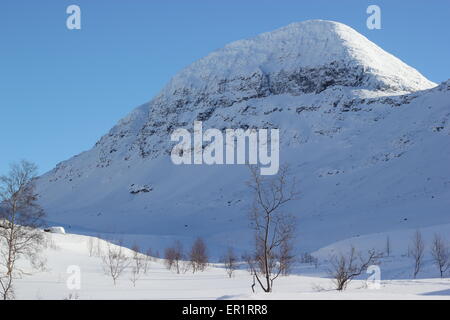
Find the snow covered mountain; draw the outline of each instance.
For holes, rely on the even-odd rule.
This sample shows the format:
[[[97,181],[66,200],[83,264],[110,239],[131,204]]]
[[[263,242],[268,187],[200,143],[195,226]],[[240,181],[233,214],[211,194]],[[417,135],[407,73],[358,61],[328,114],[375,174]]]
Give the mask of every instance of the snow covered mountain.
[[[132,235],[146,239],[152,247],[174,238],[187,240],[197,236],[207,237],[210,244],[219,247],[231,244],[238,248],[246,248],[250,238],[246,213],[251,201],[245,182],[249,175],[246,166],[216,165],[175,166],[170,159],[171,148],[170,133],[177,128],[192,129],[194,120],[202,120],[204,128],[280,128],[280,161],[290,165],[300,181],[301,198],[286,208],[299,217],[299,245],[302,250],[314,250],[339,240],[364,234],[416,228],[449,223],[450,187],[450,80],[438,86],[349,27],[337,22],[314,20],[294,24],[250,39],[234,42],[194,63],[178,73],[154,99],[134,110],[99,140],[93,148],[57,165],[54,169],[39,178],[38,187],[42,203],[52,223],[95,234],[111,232]]]

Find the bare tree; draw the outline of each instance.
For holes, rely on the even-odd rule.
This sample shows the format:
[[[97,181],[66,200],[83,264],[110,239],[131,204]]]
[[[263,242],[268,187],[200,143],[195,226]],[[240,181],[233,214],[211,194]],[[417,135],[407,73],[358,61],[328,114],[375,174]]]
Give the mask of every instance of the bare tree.
[[[168,247],[167,249],[166,247],[164,254],[165,264],[167,269],[171,270],[175,263],[175,251],[173,247]]]
[[[391,243],[390,238],[388,235],[386,238],[386,253],[387,257],[389,257],[391,253]]]
[[[0,177],[0,281],[1,297],[5,300],[14,298],[13,280],[24,272],[18,268],[16,262],[21,258],[26,258],[35,267],[43,263],[39,255],[45,243],[45,239],[42,231],[38,229],[42,224],[44,215],[44,211],[37,203],[38,196],[35,190],[35,180],[37,173],[37,167],[32,163],[24,160],[17,164],[12,164],[9,173]]]
[[[94,254],[94,239],[93,237],[89,237],[87,244],[88,252],[90,257],[92,257]]]
[[[436,234],[435,233],[433,240],[433,242],[431,252],[434,261],[439,270],[440,274],[440,277],[443,278],[444,274],[450,267],[450,252],[448,247],[444,240],[440,235]]]
[[[281,275],[286,276],[290,274],[291,272],[292,267],[295,261],[295,256],[293,253],[293,246],[292,242],[286,241],[285,241],[281,243],[280,247],[279,266],[281,273]]]
[[[140,276],[141,275],[139,270],[138,269],[135,265],[132,265],[131,268],[130,280],[132,283],[134,288],[136,285],[136,283]]]
[[[366,257],[356,252],[356,248],[351,247],[349,252],[345,253],[347,254],[342,253],[332,256],[330,260],[331,268],[328,272],[332,278],[337,290],[341,291],[346,289],[347,285],[356,277],[362,274],[370,265],[377,264],[377,260],[381,255],[376,253],[375,250],[370,250]]]
[[[206,244],[202,238],[197,238],[195,242],[193,244],[190,252],[189,255],[190,264],[192,268],[192,272],[194,273],[197,271],[204,271],[208,263],[208,257]]]
[[[144,256],[141,252],[140,247],[136,244],[134,244],[131,249],[133,251],[132,258],[131,274],[130,279],[133,284],[133,286],[135,286],[137,281],[140,277],[146,267],[145,265],[147,261],[146,256]]]
[[[107,248],[106,249],[106,253],[102,256],[103,266],[105,274],[111,276],[115,286],[117,281],[117,280],[128,266],[130,265],[130,260],[128,256],[123,252],[122,242],[120,240],[117,246],[109,242],[106,243]]]
[[[145,253],[148,258],[148,262],[155,261],[156,261],[156,256],[155,258],[156,253],[153,252],[152,248],[148,248]]]
[[[141,251],[140,247],[136,244],[133,244],[132,248],[131,246],[132,253],[133,251],[132,256],[133,264],[138,268],[136,269],[141,270],[143,267],[143,261],[144,256],[141,252]]]
[[[166,266],[170,271],[174,266],[175,268],[177,273],[179,274],[181,269],[181,262],[184,256],[183,249],[181,242],[177,240],[173,245],[165,250],[165,262]]]
[[[414,259],[414,278],[416,278],[417,274],[420,272],[422,265],[425,247],[423,239],[421,232],[418,229],[414,234],[412,241],[412,246],[409,251],[409,255]]]
[[[149,266],[151,261],[153,261],[153,256],[151,248],[148,248],[146,252],[143,261],[143,273],[146,274],[148,273]]]
[[[237,268],[237,258],[232,247],[229,247],[226,253],[221,260],[223,262],[227,273],[230,278],[232,277],[234,272]]]
[[[94,250],[94,256],[101,257],[103,256],[102,245],[102,241],[105,241],[103,240],[102,240],[100,235],[97,235],[96,238],[96,244]]]
[[[94,237],[95,236],[91,236],[89,237],[86,245],[87,245],[88,253],[90,257],[100,257],[102,256],[101,243],[103,240],[100,239],[100,235],[98,234]]]
[[[253,253],[247,256],[247,262],[254,277],[264,292],[271,292],[274,280],[279,276],[282,271],[281,251],[284,246],[290,246],[294,237],[295,227],[295,220],[293,216],[282,211],[282,206],[288,202],[296,199],[298,195],[295,179],[291,176],[287,166],[282,166],[276,176],[269,178],[260,176],[258,167],[250,166],[251,178],[248,184],[254,194],[254,202],[249,216],[254,233],[255,245],[255,249]]]
[[[305,264],[310,264],[315,266],[315,268],[317,268],[319,264],[319,259],[315,257],[309,253],[307,252],[305,252],[300,255],[300,263]]]

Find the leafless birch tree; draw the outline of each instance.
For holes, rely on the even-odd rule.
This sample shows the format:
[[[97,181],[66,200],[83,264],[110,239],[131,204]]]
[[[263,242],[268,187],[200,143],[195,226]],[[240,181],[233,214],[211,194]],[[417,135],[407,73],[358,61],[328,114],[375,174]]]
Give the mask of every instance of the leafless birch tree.
[[[183,247],[180,241],[176,240],[178,241],[175,241],[174,245],[168,248],[166,248],[165,253],[165,257],[164,255],[166,267],[170,270],[175,267],[177,273],[179,274],[181,270],[181,264],[183,257],[184,259]]]
[[[140,247],[136,244],[134,244],[131,249],[133,251],[131,265],[131,274],[130,279],[133,284],[133,286],[136,286],[136,283],[142,274],[147,268],[146,264],[148,263],[147,257],[141,253]]]
[[[206,244],[202,238],[197,238],[193,245],[189,254],[189,258],[193,274],[197,271],[204,271],[208,263],[208,257]]]
[[[234,272],[237,268],[237,258],[232,247],[229,247],[227,250],[226,254],[221,259],[224,264],[224,266],[228,275],[230,278],[232,277]]]
[[[249,216],[254,233],[255,249],[252,254],[247,255],[247,262],[254,277],[264,292],[271,292],[274,280],[280,275],[283,269],[282,253],[282,249],[292,245],[295,229],[296,220],[293,216],[282,211],[283,205],[297,198],[296,182],[294,177],[292,177],[287,166],[282,166],[276,176],[270,177],[259,175],[259,168],[252,166],[250,167],[251,179],[248,183],[254,195],[254,201]]]
[[[328,271],[333,280],[337,290],[341,291],[346,289],[347,285],[356,277],[362,274],[369,266],[377,263],[377,259],[382,256],[374,251],[376,250],[370,250],[365,258],[362,254],[358,253],[354,247],[351,247],[349,252],[345,253],[341,253],[337,255],[332,256],[330,260],[331,267]]]
[[[410,247],[409,254],[413,259],[414,261],[414,271],[413,275],[415,279],[416,278],[422,267],[424,253],[425,247],[424,241],[421,233],[418,229],[414,234],[412,241],[412,246]]]
[[[21,275],[24,271],[18,268],[16,263],[21,258],[25,258],[30,262],[33,267],[43,263],[39,254],[45,244],[45,239],[42,231],[38,229],[42,224],[44,215],[44,211],[37,203],[38,196],[35,190],[35,180],[37,173],[37,167],[31,163],[24,160],[19,163],[11,165],[9,173],[0,177],[0,293],[1,299],[14,299],[14,293],[13,282],[15,278]]]
[[[124,271],[130,264],[130,260],[128,256],[123,252],[122,242],[120,240],[117,246],[109,242],[106,242],[106,252],[102,257],[103,267],[105,274],[110,276],[113,280],[114,285],[116,285],[117,279],[121,276]]]
[[[387,236],[386,241],[386,253],[387,257],[389,257],[391,253],[391,241],[389,236]]]
[[[445,273],[450,267],[450,253],[449,249],[441,235],[435,234],[433,240],[431,252],[435,264],[438,268],[440,273],[440,277],[443,278]]]

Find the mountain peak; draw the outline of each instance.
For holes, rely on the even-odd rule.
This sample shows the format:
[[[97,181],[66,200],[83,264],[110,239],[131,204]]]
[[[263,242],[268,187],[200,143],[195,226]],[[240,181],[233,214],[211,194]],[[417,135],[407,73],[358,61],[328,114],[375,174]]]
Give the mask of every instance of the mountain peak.
[[[358,70],[353,74],[359,78],[363,72],[364,79],[357,86],[365,88],[409,92],[427,89],[437,85],[426,79],[416,70],[382,49],[362,35],[347,25],[333,21],[319,20],[310,20],[291,24],[279,29],[261,34],[253,38],[233,42],[195,62],[177,74],[161,94],[172,94],[183,89],[217,92],[217,85],[225,80],[243,79],[258,74],[268,77],[275,76],[281,73],[301,73],[302,69],[307,70],[321,68],[325,74],[328,65],[334,65],[332,73],[341,68]]]
[[[359,226],[358,232],[375,233],[410,227],[405,220],[405,212],[415,227],[450,221],[448,213],[450,185],[441,178],[449,176],[450,152],[445,152],[448,148],[449,119],[448,106],[450,94],[447,82],[436,88],[407,94],[402,93],[435,86],[416,71],[383,50],[349,27],[335,22],[314,20],[293,24],[251,39],[234,42],[194,63],[175,76],[171,82],[155,99],[131,112],[98,141],[94,148],[59,164],[56,168],[39,178],[36,184],[42,206],[53,223],[96,233],[109,232],[153,235],[152,247],[165,237],[181,239],[202,236],[213,246],[250,243],[248,224],[244,218],[252,200],[245,182],[249,176],[245,165],[174,165],[169,157],[174,145],[170,135],[176,128],[183,128],[192,133],[194,121],[202,121],[204,128],[227,129],[280,128],[280,163],[289,164],[301,185],[301,200],[285,210],[301,215],[302,243],[311,244],[304,250],[314,250],[331,242],[354,236],[354,226]]]

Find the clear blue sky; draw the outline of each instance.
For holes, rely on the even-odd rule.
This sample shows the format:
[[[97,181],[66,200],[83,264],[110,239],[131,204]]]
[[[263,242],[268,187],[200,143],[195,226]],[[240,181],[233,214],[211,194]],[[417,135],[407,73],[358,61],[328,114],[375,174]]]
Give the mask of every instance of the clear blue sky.
[[[89,148],[119,120],[135,107],[150,100],[176,72],[185,66],[232,41],[249,37],[278,28],[293,22],[311,19],[329,19],[347,24],[421,72],[432,81],[440,82],[450,78],[450,25],[450,0],[412,1],[374,1],[357,0],[353,1],[249,0],[103,0],[1,0],[0,8],[0,174],[6,170],[9,163],[24,158],[37,163],[42,173],[52,168],[55,164]],[[71,31],[66,28],[66,7],[71,4],[80,5],[82,12],[82,30]],[[366,9],[369,4],[378,4],[382,11],[382,30],[367,30],[366,25]]]

